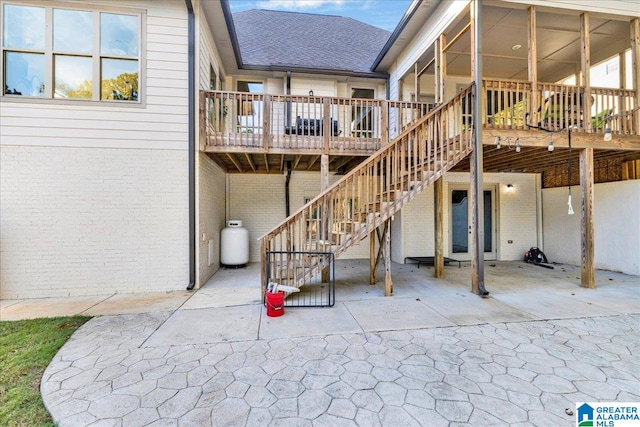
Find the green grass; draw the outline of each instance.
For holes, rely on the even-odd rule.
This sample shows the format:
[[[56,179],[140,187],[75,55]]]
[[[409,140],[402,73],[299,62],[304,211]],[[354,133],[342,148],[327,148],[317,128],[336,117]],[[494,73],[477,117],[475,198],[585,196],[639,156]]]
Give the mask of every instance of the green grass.
[[[90,318],[77,316],[0,322],[0,418],[2,426],[10,427],[55,426],[43,404],[40,392],[40,382],[45,369],[59,349],[76,330]]]

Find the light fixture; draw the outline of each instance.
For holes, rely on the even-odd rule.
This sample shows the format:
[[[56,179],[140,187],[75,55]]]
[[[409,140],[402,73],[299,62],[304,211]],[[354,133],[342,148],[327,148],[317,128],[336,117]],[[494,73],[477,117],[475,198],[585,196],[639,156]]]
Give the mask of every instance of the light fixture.
[[[549,152],[553,152],[554,150],[553,140],[552,137],[548,145],[548,150]]]
[[[516,44],[512,46],[511,49],[515,51],[520,49],[523,46],[520,44]]]
[[[518,154],[521,150],[521,148],[519,142],[519,138],[518,139],[517,137],[515,146],[515,150]]]
[[[574,215],[574,211],[572,206],[571,193],[569,193],[568,200],[568,204],[567,202],[568,208],[568,215]]]
[[[514,188],[513,184],[507,184],[507,191],[510,192],[514,190]]]
[[[313,90],[309,90],[309,96],[312,97],[314,96],[314,94]]]
[[[606,120],[606,122],[604,134],[604,141],[608,142],[612,140],[612,133],[610,125],[610,115],[607,115]]]
[[[500,149],[501,147],[500,141],[500,137],[496,137],[495,140],[496,149]]]

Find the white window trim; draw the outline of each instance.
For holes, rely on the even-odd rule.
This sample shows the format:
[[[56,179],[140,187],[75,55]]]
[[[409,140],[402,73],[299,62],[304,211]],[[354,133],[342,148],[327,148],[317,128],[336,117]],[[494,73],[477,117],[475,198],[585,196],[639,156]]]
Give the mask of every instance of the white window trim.
[[[4,89],[0,90],[0,102],[56,104],[60,103],[77,105],[90,104],[104,106],[139,108],[146,108],[146,61],[147,19],[146,10],[104,5],[87,5],[82,2],[64,2],[52,1],[45,4],[35,4],[31,1],[19,0],[12,0],[8,1],[0,1],[0,23],[4,22],[4,4],[20,6],[40,7],[45,9],[45,24],[47,28],[53,28],[53,9],[62,9],[94,12],[94,47],[91,55],[93,62],[93,91],[94,95],[92,99],[85,99],[77,98],[71,99],[53,98],[54,77],[53,64],[53,30],[47,30],[45,34],[45,97],[40,97],[5,95]],[[135,15],[139,17],[139,42],[137,59],[139,66],[138,101],[101,100],[101,82],[100,77],[101,71],[100,62],[103,57],[111,58],[111,56],[100,54],[100,12],[130,15]],[[2,83],[4,87],[4,63],[5,51],[29,52],[29,49],[20,49],[4,48],[4,34],[0,34],[0,70],[2,74]]]

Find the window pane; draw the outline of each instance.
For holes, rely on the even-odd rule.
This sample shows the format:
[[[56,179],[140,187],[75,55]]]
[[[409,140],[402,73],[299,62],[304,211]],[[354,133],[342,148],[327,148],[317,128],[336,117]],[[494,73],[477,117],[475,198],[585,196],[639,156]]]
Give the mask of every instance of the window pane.
[[[44,96],[45,54],[20,53],[16,52],[6,52],[5,57],[5,82],[4,94],[28,96]]]
[[[101,87],[102,99],[113,100],[121,100],[138,101],[138,61],[129,60],[107,59],[102,59],[102,78]]]
[[[138,32],[139,22],[137,16],[127,15],[121,15],[105,13],[101,13],[101,54],[106,55],[138,57]]]
[[[53,13],[54,25],[54,32],[53,36],[54,44],[54,50],[58,51],[80,53],[90,53],[93,49],[93,13],[86,11],[79,11],[59,9],[54,9]]]
[[[45,9],[38,7],[30,7],[4,4],[3,13],[3,25],[4,29],[3,34],[3,46],[9,48],[18,48],[25,49],[44,50],[45,46]]]
[[[467,253],[469,249],[468,246],[468,229],[469,225],[468,212],[468,205],[467,190],[453,190],[451,194],[452,236],[452,253]]]
[[[72,98],[91,99],[92,95],[92,59],[89,57],[82,57],[55,55],[55,90],[54,97],[59,98]]]

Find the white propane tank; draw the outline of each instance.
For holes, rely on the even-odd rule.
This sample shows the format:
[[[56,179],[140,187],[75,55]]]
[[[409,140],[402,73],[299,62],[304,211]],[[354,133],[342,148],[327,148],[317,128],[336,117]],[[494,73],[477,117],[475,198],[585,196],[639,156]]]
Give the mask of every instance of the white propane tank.
[[[242,227],[242,220],[229,220],[226,227],[221,232],[221,264],[225,266],[239,267],[243,266],[249,262],[249,233],[247,229]]]

